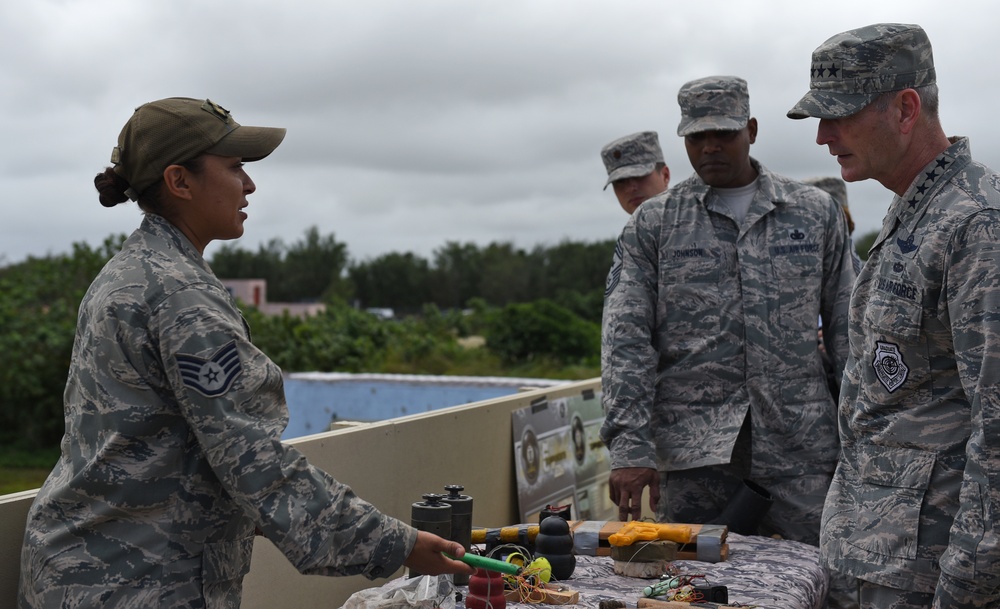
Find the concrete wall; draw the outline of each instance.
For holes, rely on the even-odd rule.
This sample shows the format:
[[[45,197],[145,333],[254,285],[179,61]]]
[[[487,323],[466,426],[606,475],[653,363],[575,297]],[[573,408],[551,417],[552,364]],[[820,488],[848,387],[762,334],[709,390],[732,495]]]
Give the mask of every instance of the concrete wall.
[[[544,396],[550,400],[587,391],[600,392],[599,378],[550,388],[528,391],[519,394],[291,440],[316,465],[328,471],[384,512],[409,522],[411,505],[427,492],[442,492],[446,484],[461,484],[474,501],[473,523],[478,527],[499,527],[519,522],[510,412]],[[353,592],[385,581],[372,582],[360,576],[344,578],[299,575],[269,541],[257,539],[251,571],[245,581],[243,609],[269,609],[284,607],[327,609],[340,606]],[[0,607],[14,606],[19,568],[19,555],[26,514],[35,491],[0,497]]]

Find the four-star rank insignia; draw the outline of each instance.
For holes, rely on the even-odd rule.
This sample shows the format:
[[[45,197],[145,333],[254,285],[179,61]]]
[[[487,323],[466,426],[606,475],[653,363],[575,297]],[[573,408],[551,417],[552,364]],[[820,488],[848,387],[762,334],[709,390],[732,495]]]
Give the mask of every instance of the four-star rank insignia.
[[[186,354],[175,354],[184,385],[210,398],[217,397],[226,393],[242,371],[242,367],[235,340],[219,349],[208,359]]]

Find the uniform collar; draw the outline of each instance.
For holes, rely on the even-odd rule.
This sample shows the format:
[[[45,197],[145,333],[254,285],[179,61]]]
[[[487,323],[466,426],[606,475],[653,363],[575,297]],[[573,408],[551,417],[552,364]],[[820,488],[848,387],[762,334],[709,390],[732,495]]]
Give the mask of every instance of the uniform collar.
[[[881,232],[873,244],[872,249],[895,232],[900,243],[900,248],[904,253],[915,250],[913,230],[927,211],[929,203],[937,192],[960,170],[971,162],[971,151],[968,137],[953,137],[948,139],[952,144],[938,155],[919,172],[903,195],[894,197],[885,218]]]
[[[902,223],[907,224],[909,219],[915,216],[921,216],[933,194],[961,167],[971,160],[971,152],[968,138],[950,138],[951,145],[937,156],[921,170],[902,197],[895,197],[890,208],[890,212],[899,218]]]
[[[210,267],[202,255],[181,230],[164,217],[150,213],[145,213],[141,228],[145,232],[162,239],[173,246],[204,269],[211,271]]]

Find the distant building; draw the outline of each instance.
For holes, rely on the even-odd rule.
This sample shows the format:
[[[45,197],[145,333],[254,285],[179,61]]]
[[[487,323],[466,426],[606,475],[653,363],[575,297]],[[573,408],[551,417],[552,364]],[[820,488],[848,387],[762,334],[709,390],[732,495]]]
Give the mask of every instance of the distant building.
[[[380,319],[385,320],[391,320],[395,318],[394,308],[374,307],[370,307],[364,310],[369,313],[374,315]]]
[[[221,279],[222,283],[233,297],[246,304],[253,306],[266,315],[280,315],[286,312],[293,316],[303,317],[315,315],[325,311],[325,303],[284,303],[267,301],[267,283],[265,279]]]

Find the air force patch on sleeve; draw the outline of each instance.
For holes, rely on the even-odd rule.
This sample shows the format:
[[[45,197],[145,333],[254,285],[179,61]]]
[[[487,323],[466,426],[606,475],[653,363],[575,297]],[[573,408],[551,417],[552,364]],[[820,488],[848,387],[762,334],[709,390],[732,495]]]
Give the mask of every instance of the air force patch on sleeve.
[[[908,376],[909,368],[905,363],[897,345],[885,342],[877,341],[875,357],[872,364],[878,379],[891,394],[904,383]]]
[[[217,350],[209,359],[180,353],[175,355],[184,385],[210,398],[225,394],[242,371],[242,367],[235,340]]]

